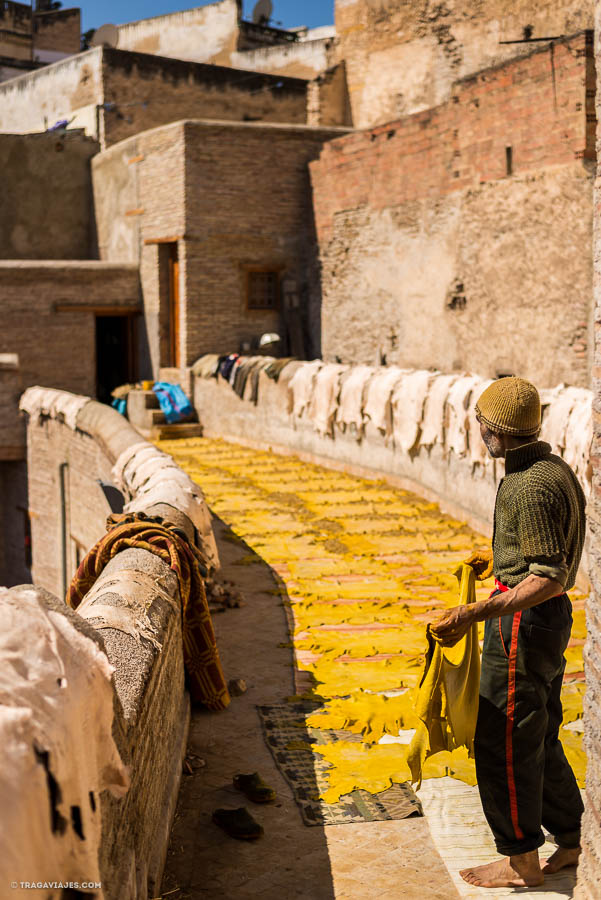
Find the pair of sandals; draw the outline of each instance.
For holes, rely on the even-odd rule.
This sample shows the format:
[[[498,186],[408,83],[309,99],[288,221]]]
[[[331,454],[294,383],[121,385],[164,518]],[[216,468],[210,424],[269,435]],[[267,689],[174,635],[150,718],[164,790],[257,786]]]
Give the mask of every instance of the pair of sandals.
[[[264,833],[264,829],[253,817],[244,806],[235,810],[223,809],[218,809],[213,812],[212,818],[213,822],[223,829],[231,837],[240,840],[252,841],[261,837]],[[257,772],[248,775],[240,774],[235,776],[233,780],[234,787],[244,793],[247,798],[255,803],[262,804],[272,802],[276,799],[276,791],[265,783]]]

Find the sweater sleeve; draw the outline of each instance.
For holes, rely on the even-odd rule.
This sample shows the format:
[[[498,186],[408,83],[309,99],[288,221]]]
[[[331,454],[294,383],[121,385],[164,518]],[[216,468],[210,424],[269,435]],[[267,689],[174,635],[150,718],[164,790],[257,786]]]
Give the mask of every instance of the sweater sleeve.
[[[529,565],[530,573],[555,580],[564,586],[567,580],[568,573],[565,531],[565,521],[568,514],[567,506],[560,494],[546,490],[540,486],[526,485],[516,499],[518,515],[518,537],[524,558]]]

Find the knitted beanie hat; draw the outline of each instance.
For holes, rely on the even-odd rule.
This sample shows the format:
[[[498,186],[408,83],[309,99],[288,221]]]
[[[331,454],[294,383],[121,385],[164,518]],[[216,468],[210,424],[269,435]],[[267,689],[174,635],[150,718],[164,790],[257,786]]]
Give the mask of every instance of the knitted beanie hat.
[[[540,399],[536,386],[519,377],[504,377],[492,383],[482,394],[478,400],[475,408],[479,419],[493,431],[519,436],[527,436],[536,435],[541,425],[541,412]]]

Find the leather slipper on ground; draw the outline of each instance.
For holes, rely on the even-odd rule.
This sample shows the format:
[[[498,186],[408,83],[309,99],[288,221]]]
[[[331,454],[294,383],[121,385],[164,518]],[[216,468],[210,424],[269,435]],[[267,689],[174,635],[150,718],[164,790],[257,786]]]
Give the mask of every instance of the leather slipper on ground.
[[[213,822],[221,828],[231,837],[240,840],[255,840],[261,837],[264,833],[263,827],[258,823],[254,819],[247,809],[243,807],[241,808],[232,810],[226,809],[218,809],[213,812],[212,817]]]
[[[233,782],[234,787],[244,793],[247,798],[253,802],[258,803],[267,803],[276,800],[276,794],[275,790],[265,783],[258,773],[256,772],[251,774],[239,774],[234,777]]]

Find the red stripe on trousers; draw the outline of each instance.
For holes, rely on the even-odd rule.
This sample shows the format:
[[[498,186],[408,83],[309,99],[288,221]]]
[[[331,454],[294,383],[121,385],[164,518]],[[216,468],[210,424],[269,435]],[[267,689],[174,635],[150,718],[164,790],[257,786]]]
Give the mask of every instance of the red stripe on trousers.
[[[519,630],[522,612],[513,614],[511,645],[508,668],[508,687],[506,717],[506,765],[511,817],[516,839],[523,839],[523,833],[519,825],[518,817],[517,794],[515,782],[513,755],[513,735],[515,704],[515,693],[517,650]],[[495,578],[495,589],[502,592],[506,592],[510,589]],[[499,630],[503,649],[507,655],[504,644],[501,628],[501,622],[499,616]]]
[[[521,839],[525,836],[519,826],[517,796],[514,772],[513,747],[513,736],[515,705],[515,694],[518,637],[522,611],[513,614],[512,634],[508,670],[508,687],[506,721],[506,765],[509,794],[511,818],[516,839]]]

